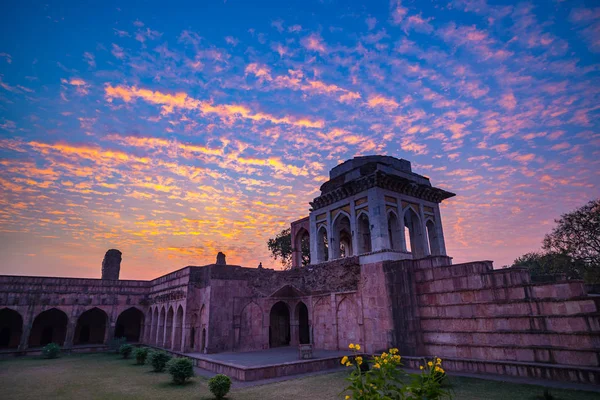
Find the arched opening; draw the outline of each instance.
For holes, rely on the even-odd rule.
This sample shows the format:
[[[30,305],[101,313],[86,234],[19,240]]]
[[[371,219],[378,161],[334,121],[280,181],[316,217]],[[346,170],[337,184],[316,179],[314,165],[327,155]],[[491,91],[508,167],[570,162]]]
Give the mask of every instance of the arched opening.
[[[295,253],[297,258],[296,263],[297,266],[305,266],[310,264],[310,236],[307,230],[302,228],[296,235],[296,241],[295,245],[296,253]]]
[[[202,330],[201,333],[200,348],[201,352],[205,352],[207,345],[207,330],[208,320],[207,309],[205,305],[202,305],[200,312],[200,326]]]
[[[441,251],[439,239],[437,230],[433,221],[429,219],[426,224],[427,236],[428,238],[430,254],[433,255],[441,255]]]
[[[65,341],[68,321],[68,317],[64,312],[54,308],[52,308],[39,314],[35,319],[32,326],[29,341],[29,347],[35,347],[44,346],[50,343],[55,343],[62,347]]]
[[[125,337],[127,342],[137,342],[139,341],[142,328],[143,318],[144,318],[143,314],[139,309],[132,307],[122,312],[117,319],[115,330],[115,337],[118,338]]]
[[[333,248],[333,257],[334,259],[353,256],[351,228],[350,221],[346,213],[340,213],[335,220],[333,226],[334,237],[332,242]],[[335,243],[335,239],[337,239],[337,243]]]
[[[408,230],[408,235],[404,235],[407,239],[407,248],[412,254],[414,259],[425,257],[426,253],[425,252],[421,221],[417,213],[410,207],[404,212],[404,218],[405,226]]]
[[[317,239],[317,262],[324,262],[328,261],[329,257],[329,247],[327,229],[323,226],[318,230]]]
[[[157,327],[158,331],[157,336],[157,340],[156,345],[160,347],[162,347],[164,343],[164,339],[165,331],[164,333],[165,321],[165,316],[166,312],[164,307],[162,307],[160,312],[159,315]]]
[[[310,343],[310,335],[309,324],[308,311],[307,307],[303,302],[299,302],[296,308],[296,315],[298,319],[298,328],[299,332],[298,336],[300,344],[306,344]]]
[[[18,348],[21,339],[23,322],[21,315],[17,311],[7,308],[3,308],[0,312],[0,348]]]
[[[74,340],[74,345],[85,344],[103,344],[105,338],[106,326],[108,318],[106,313],[102,310],[98,308],[93,308],[82,313],[78,319],[75,331]]]
[[[171,348],[172,343],[173,327],[174,312],[172,307],[170,307],[168,313],[167,312],[166,324],[165,335],[166,335],[165,339],[165,343],[164,347],[167,348]]]
[[[270,347],[275,347],[286,346],[290,344],[290,315],[288,305],[280,301],[275,304],[271,309],[270,314],[270,318],[269,341]]]
[[[196,328],[198,321],[198,315],[197,313],[193,313],[191,317],[190,332],[190,343],[189,347],[193,352],[195,350],[195,346],[197,342],[196,339],[196,332],[197,332]]]
[[[175,318],[175,325],[173,342],[173,348],[176,350],[181,350],[182,333],[183,319],[184,315],[182,306],[180,305],[178,308]]]
[[[369,218],[367,214],[363,212],[359,216],[357,221],[358,247],[358,254],[368,253],[372,251],[371,236],[371,232]]]
[[[406,226],[405,225],[404,231],[405,243],[406,251],[408,252],[412,252],[412,246],[410,232],[408,227]]]
[[[390,249],[398,251],[404,250],[402,246],[402,238],[401,231],[400,222],[395,212],[388,212],[388,234],[390,242]]]

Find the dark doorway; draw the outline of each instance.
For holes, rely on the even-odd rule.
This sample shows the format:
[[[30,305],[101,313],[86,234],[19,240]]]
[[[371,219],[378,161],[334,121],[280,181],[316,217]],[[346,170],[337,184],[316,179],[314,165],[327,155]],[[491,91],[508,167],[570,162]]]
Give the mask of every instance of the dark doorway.
[[[143,319],[143,313],[136,308],[132,307],[122,312],[119,316],[116,323],[115,334],[115,338],[125,337],[128,342],[139,342]]]
[[[35,319],[32,326],[29,341],[29,346],[34,347],[43,346],[50,343],[55,343],[62,347],[65,342],[68,319],[67,315],[63,312],[55,308],[53,308],[39,314]]]
[[[272,308],[270,312],[270,324],[269,337],[270,347],[288,346],[290,343],[290,315],[288,307],[284,302],[277,302]]]
[[[299,331],[299,344],[309,344],[310,342],[309,324],[308,311],[307,306],[302,302],[300,302],[297,307],[297,311]]]
[[[83,313],[82,313],[78,320],[75,332],[75,344],[100,344],[104,343],[107,319],[107,316],[105,312],[97,308],[93,308]]]
[[[195,341],[196,330],[193,326],[191,329],[190,346],[191,349],[194,349]]]
[[[0,348],[17,348],[20,343],[22,332],[22,317],[18,312],[7,308],[0,310]]]
[[[201,348],[201,352],[204,352],[206,348],[206,328],[203,328],[202,331],[202,337]]]

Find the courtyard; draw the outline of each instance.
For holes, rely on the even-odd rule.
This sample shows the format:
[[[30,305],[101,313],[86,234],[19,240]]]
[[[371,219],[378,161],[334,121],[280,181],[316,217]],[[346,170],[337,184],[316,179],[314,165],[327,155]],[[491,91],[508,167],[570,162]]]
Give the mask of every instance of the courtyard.
[[[168,374],[151,372],[148,365],[137,366],[132,359],[124,360],[113,354],[100,353],[84,355],[72,355],[50,360],[34,357],[0,360],[0,384],[3,399],[165,399],[211,399],[206,376],[197,376],[183,386],[172,385]],[[343,398],[340,394],[347,383],[345,379],[347,371],[340,369],[325,373],[264,384],[235,382],[227,399],[259,399],[263,400],[276,399],[334,399]],[[540,386],[493,381],[463,377],[449,377],[456,399],[466,400],[477,399],[504,399],[521,400],[541,398],[544,388]],[[599,393],[551,388],[550,390],[555,399],[570,400],[590,400],[598,398]]]

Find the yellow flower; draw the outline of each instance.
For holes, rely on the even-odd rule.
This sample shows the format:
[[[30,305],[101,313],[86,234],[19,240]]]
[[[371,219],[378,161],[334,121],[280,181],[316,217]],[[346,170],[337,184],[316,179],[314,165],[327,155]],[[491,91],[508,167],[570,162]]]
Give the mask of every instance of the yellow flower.
[[[388,363],[388,359],[384,359],[383,362],[384,364]]]
[[[349,346],[350,349],[354,349],[355,347],[356,346],[352,343],[350,343]]]
[[[359,356],[357,358],[356,356],[356,361],[358,365],[361,365],[363,361],[363,358]]]
[[[435,371],[441,373],[445,373],[445,372],[441,367],[437,366],[435,367]]]
[[[419,367],[421,371],[422,370],[425,368],[422,366]]]
[[[348,361],[346,364],[346,367],[348,367],[352,366],[352,363]]]
[[[443,362],[442,361],[440,358],[436,358],[436,364],[439,365]]]
[[[398,349],[397,348],[393,348],[388,351],[392,354],[396,354],[398,353]]]
[[[431,361],[427,363],[430,368],[431,366],[432,368],[433,364]]]
[[[356,350],[360,350],[361,348],[362,347],[358,344],[356,344],[355,347]]]
[[[346,364],[348,360],[348,358],[349,357],[345,356],[341,359],[341,364]]]
[[[387,353],[385,352],[384,351],[381,355],[381,357],[387,357]]]
[[[380,369],[379,368],[381,367],[379,363],[375,363],[377,364],[374,364],[374,368]]]
[[[346,395],[345,398],[345,400],[348,400],[352,398],[348,395]]]

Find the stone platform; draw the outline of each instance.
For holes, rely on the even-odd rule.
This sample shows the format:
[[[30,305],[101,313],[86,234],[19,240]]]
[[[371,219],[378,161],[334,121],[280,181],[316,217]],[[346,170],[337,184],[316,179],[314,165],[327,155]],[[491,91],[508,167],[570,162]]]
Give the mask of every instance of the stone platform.
[[[195,353],[188,353],[182,354],[192,359],[197,367],[217,373],[221,373],[240,381],[253,381],[326,370],[339,367],[341,358],[351,353],[344,351],[313,350],[313,359],[302,360],[298,359],[298,349],[294,347],[282,347],[258,351],[244,352],[232,352],[211,354]]]

